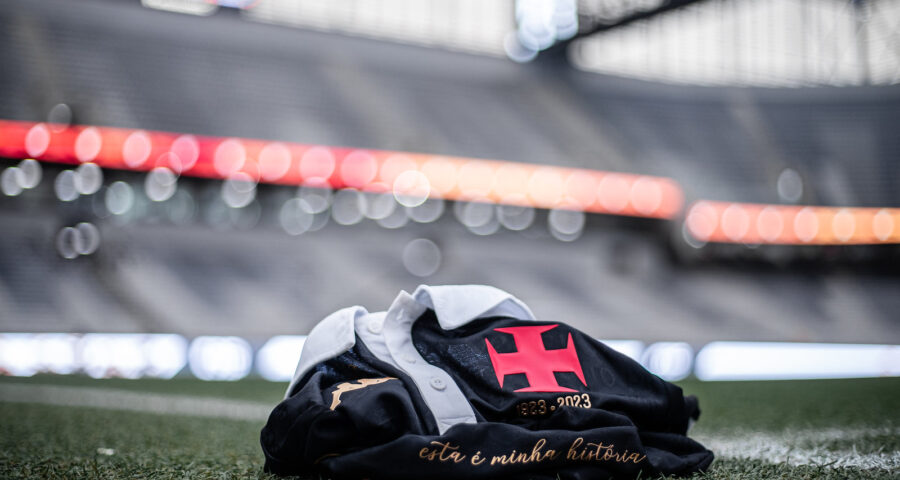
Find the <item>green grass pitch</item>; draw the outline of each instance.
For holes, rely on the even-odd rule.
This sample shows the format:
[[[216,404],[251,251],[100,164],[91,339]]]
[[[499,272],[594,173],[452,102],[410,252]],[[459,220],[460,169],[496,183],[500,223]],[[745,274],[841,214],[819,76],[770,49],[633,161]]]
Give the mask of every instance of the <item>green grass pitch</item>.
[[[703,415],[690,434],[714,450],[718,457],[709,471],[696,479],[894,479],[900,477],[900,378],[876,379],[706,383],[691,381],[680,382],[685,391],[699,396]],[[141,413],[100,407],[53,405],[20,400],[0,402],[0,478],[105,478],[276,479],[262,473],[262,455],[258,445],[258,434],[263,421],[194,416],[187,414]],[[203,382],[189,379],[161,380],[94,380],[82,377],[39,376],[31,378],[0,378],[0,397],[9,400],[9,391],[49,385],[104,395],[111,391],[165,398],[176,396],[198,402],[226,399],[260,407],[263,412],[278,402],[286,385],[256,380],[233,382]]]

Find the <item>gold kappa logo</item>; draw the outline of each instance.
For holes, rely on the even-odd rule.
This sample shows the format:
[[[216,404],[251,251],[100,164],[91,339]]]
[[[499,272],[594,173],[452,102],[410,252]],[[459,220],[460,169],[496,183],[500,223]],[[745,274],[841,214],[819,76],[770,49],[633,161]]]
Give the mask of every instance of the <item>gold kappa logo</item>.
[[[383,383],[392,380],[396,380],[396,377],[386,377],[382,378],[372,378],[360,379],[354,382],[347,382],[338,384],[336,388],[332,393],[332,402],[330,408],[333,411],[341,402],[341,395],[344,393],[365,388],[369,386]]]

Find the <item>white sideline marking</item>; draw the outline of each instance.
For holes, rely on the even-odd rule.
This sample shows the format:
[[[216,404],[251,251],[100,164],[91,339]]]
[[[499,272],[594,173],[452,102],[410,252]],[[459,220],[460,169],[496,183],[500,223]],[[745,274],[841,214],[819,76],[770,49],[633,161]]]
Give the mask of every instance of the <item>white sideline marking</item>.
[[[253,402],[197,396],[175,395],[147,393],[105,388],[12,384],[8,383],[0,386],[0,401],[20,403],[36,403],[52,405],[89,407],[147,413],[170,414],[254,421],[265,421],[275,404],[270,405]]]
[[[829,440],[854,440],[876,435],[900,435],[900,428],[845,429],[800,430],[781,434],[737,431],[725,434],[701,434],[692,436],[715,453],[718,458],[753,459],[774,463],[785,463],[791,465],[824,465],[832,467],[848,467],[891,470],[900,469],[900,451],[893,451],[859,454],[854,450],[836,451],[814,446]],[[146,413],[168,414],[265,422],[274,405],[209,397],[147,393],[105,388],[18,384],[4,384],[0,389],[0,402],[35,403],[54,405],[88,407]]]
[[[720,458],[747,459],[762,460],[771,463],[785,463],[789,465],[816,465],[836,468],[845,467],[892,470],[900,468],[900,451],[882,451],[864,454],[858,453],[855,448],[847,450],[831,450],[815,445],[832,440],[853,441],[876,435],[900,435],[900,428],[886,428],[880,428],[843,430],[839,429],[801,430],[781,434],[737,431],[728,434],[694,435],[691,436],[711,450]]]

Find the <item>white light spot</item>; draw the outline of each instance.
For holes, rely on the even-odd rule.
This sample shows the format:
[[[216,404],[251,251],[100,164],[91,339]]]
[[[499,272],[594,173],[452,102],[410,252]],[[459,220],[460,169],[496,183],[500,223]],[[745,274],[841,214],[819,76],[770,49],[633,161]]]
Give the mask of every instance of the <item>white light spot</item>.
[[[306,200],[296,197],[287,200],[282,206],[279,212],[279,221],[282,228],[290,235],[300,235],[310,230],[313,225],[315,215]]]
[[[187,354],[188,342],[184,337],[174,334],[156,334],[147,335],[143,345],[143,351],[147,367],[144,375],[150,377],[168,379],[173,377],[181,371],[187,363]]]
[[[73,115],[70,107],[64,103],[60,103],[56,105],[48,112],[47,121],[51,129],[55,132],[59,132],[64,130],[69,127],[72,121]]]
[[[177,177],[169,168],[163,167],[156,167],[149,172],[145,177],[144,190],[147,197],[154,202],[162,202],[167,200],[173,196],[177,189]]]
[[[497,206],[497,216],[500,223],[504,227],[513,231],[519,231],[527,229],[532,224],[535,217],[535,213],[534,208],[517,204],[512,204],[506,203]]]
[[[54,182],[54,187],[55,193],[58,199],[65,202],[69,202],[78,198],[79,194],[76,184],[76,175],[74,171],[70,170],[62,170],[57,176]]]
[[[42,179],[42,168],[39,162],[33,159],[25,159],[20,162],[18,166],[21,171],[20,184],[23,189],[31,189],[37,187],[40,183]]]
[[[403,249],[402,260],[405,268],[412,274],[419,277],[427,277],[433,275],[439,268],[441,264],[441,252],[439,248],[433,241],[422,238],[411,240]]]
[[[900,345],[869,345],[835,344],[743,342],[714,342],[705,346],[697,355],[695,373],[700,380],[763,380],[872,377],[900,375]]]
[[[105,199],[105,205],[108,211],[115,215],[123,215],[132,209],[134,202],[134,193],[132,188],[129,184],[122,181],[116,181],[106,190]]]
[[[80,222],[75,227],[81,238],[80,246],[78,244],[77,252],[82,255],[89,255],[94,253],[99,247],[101,240],[99,229],[96,226],[89,222]]]
[[[35,334],[34,341],[37,352],[37,359],[42,371],[46,371],[57,374],[70,374],[79,368],[76,356],[76,346],[78,341],[78,337],[71,334],[59,333]]]
[[[221,195],[224,202],[231,208],[243,208],[250,204],[256,197],[256,182],[247,174],[243,172],[232,173],[223,183],[221,191]]]
[[[103,171],[99,166],[93,163],[83,163],[76,168],[75,173],[75,187],[78,192],[83,195],[91,195],[97,192],[103,186]]]
[[[120,377],[133,379],[141,377],[146,367],[146,360],[143,353],[143,335],[135,334],[87,334],[81,338],[79,345],[82,367],[87,374],[94,378]]]
[[[642,353],[642,364],[651,372],[663,379],[669,381],[676,381],[687,377],[691,372],[693,361],[693,350],[688,343],[681,342],[659,342],[651,345]]]
[[[363,193],[366,209],[364,213],[367,218],[378,220],[388,217],[396,209],[397,205],[393,196],[389,194],[379,193]]]
[[[72,227],[65,227],[59,231],[56,238],[56,245],[58,253],[64,258],[70,260],[76,258],[82,248],[82,237],[80,232],[76,229]]]
[[[344,189],[339,191],[335,194],[332,206],[332,217],[339,225],[352,225],[360,222],[363,218],[363,212],[365,209],[364,199],[359,192],[353,189]]]
[[[548,224],[550,232],[555,238],[564,241],[574,241],[581,235],[585,222],[585,212],[559,209],[550,210],[548,217]]]
[[[458,220],[464,225],[470,228],[477,228],[488,224],[493,220],[494,214],[494,205],[490,203],[480,202],[458,202],[455,206],[455,212]]]
[[[802,179],[799,174],[794,170],[786,167],[779,175],[776,184],[779,197],[786,202],[795,203],[803,196],[803,184]]]
[[[421,205],[429,198],[431,190],[430,183],[427,177],[422,173],[416,170],[406,170],[397,176],[393,185],[393,193],[396,200],[399,204],[408,207],[415,207]]]
[[[11,197],[20,195],[24,189],[22,179],[24,175],[19,167],[7,167],[0,175],[0,189],[5,195]]]
[[[299,335],[283,335],[270,338],[258,351],[256,357],[256,368],[262,377],[270,381],[286,382],[291,380],[307,337]]]
[[[171,201],[167,202],[166,207],[166,212],[169,218],[174,224],[181,225],[188,225],[194,218],[197,207],[193,196],[188,190],[182,189],[174,192]]]
[[[598,340],[606,345],[616,351],[625,355],[634,360],[639,362],[645,346],[643,342],[635,340]]]
[[[505,35],[503,43],[504,51],[510,59],[518,63],[523,63],[531,61],[537,56],[538,50],[524,46],[519,40],[516,31],[511,31]]]
[[[253,357],[251,347],[247,341],[238,337],[201,336],[196,338],[191,342],[188,353],[189,363],[191,372],[198,378],[202,380],[217,380],[234,381],[245,377],[250,373]]]
[[[444,201],[439,198],[432,198],[415,207],[407,207],[407,215],[416,222],[421,223],[430,223],[436,221],[444,213]]]
[[[38,372],[40,368],[39,352],[35,345],[33,338],[33,334],[13,333],[8,333],[4,334],[0,334],[0,368],[14,376],[31,376]]]
[[[331,205],[333,198],[333,192],[324,180],[312,180],[306,182],[303,186],[299,188],[297,196],[305,201],[309,207],[311,213],[318,214],[327,211]]]
[[[395,208],[389,216],[377,220],[377,223],[384,228],[393,229],[401,228],[407,224],[409,219],[408,214],[408,210],[404,208]]]

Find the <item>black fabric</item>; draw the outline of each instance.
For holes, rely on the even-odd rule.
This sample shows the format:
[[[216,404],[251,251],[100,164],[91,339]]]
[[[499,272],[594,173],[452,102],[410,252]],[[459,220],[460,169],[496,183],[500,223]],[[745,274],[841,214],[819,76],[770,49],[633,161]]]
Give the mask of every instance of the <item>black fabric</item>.
[[[562,323],[523,321],[507,318],[480,319],[452,331],[443,330],[430,310],[415,322],[411,333],[415,347],[427,362],[444,370],[453,378],[473,407],[478,423],[458,424],[439,436],[434,420],[411,379],[373,356],[358,339],[354,349],[319,365],[307,373],[289,397],[275,408],[261,434],[267,472],[282,474],[318,473],[334,479],[491,479],[502,478],[578,480],[645,477],[658,474],[687,475],[708,468],[714,454],[685,435],[689,420],[700,416],[696,398],[683,396],[681,389],[652,375],[636,362]],[[544,383],[565,391],[515,392],[530,387],[527,374],[505,374],[502,389],[488,348],[493,348],[497,355],[517,353],[518,327],[545,327],[533,356],[551,358],[559,352],[573,347],[585,382],[573,371],[556,371]],[[332,411],[335,398],[341,400]]]

